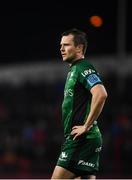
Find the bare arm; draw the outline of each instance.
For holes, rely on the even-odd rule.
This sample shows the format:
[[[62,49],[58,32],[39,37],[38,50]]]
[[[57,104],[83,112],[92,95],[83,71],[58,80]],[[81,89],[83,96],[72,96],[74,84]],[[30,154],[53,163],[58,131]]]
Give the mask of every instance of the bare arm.
[[[86,121],[85,125],[87,129],[92,125],[94,120],[98,120],[97,119],[102,111],[103,107],[104,107],[105,101],[107,97],[107,93],[103,85],[97,85],[91,89],[92,96],[91,107],[89,115]]]
[[[103,85],[99,84],[98,84],[94,86],[91,90],[92,97],[91,104],[90,112],[86,121],[84,125],[80,126],[74,126],[72,129],[71,135],[75,135],[74,138],[75,139],[82,134],[86,132],[91,128],[94,121],[95,119],[96,121],[102,111],[103,107],[104,107],[105,101],[107,97],[107,93],[105,87]]]

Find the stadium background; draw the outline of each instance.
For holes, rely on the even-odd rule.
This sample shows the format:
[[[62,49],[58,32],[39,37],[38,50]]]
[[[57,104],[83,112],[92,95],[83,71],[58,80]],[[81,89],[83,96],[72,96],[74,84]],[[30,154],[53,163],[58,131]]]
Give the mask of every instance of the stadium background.
[[[0,36],[0,42],[1,46],[0,53],[0,178],[49,178],[52,172],[59,154],[61,143],[63,140],[63,135],[61,123],[61,104],[63,97],[63,90],[66,76],[68,69],[68,65],[61,62],[61,58],[59,50],[60,34],[67,29],[74,27],[84,30],[88,33],[88,48],[86,56],[98,69],[102,75],[109,95],[104,110],[99,119],[99,125],[103,135],[104,141],[103,152],[101,156],[99,178],[132,178],[132,172],[131,164],[132,160],[132,120],[132,98],[131,94],[132,90],[132,31],[131,18],[132,16],[130,0],[112,0],[108,1],[104,0],[94,0],[85,2],[67,1],[63,2],[55,1],[56,2],[46,1],[42,4],[36,3],[29,6],[25,5],[11,6],[1,6],[0,19],[1,23]],[[99,15],[103,20],[102,26],[96,27],[90,24],[89,18],[94,15]]]

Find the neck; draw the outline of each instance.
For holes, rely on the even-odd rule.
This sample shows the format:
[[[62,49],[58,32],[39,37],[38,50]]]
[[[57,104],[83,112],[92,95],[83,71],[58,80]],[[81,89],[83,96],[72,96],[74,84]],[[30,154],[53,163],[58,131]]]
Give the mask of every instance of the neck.
[[[81,59],[84,59],[84,56],[80,56],[82,57],[75,59],[71,62],[69,64],[70,66]]]

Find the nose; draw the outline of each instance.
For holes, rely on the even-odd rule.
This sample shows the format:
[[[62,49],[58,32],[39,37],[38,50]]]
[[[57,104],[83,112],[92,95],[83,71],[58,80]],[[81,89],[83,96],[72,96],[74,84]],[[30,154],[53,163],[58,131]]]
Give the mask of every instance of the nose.
[[[64,51],[64,47],[62,45],[60,48],[60,51]]]

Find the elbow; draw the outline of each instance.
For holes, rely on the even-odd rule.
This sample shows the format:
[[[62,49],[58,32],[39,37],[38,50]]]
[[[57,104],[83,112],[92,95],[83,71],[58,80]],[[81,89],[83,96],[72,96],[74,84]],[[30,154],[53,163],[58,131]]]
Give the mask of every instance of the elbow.
[[[104,99],[106,99],[108,96],[108,94],[105,90],[103,94]]]
[[[102,94],[101,92],[100,99],[101,101],[105,101],[107,99],[108,95],[106,91],[105,90]]]

